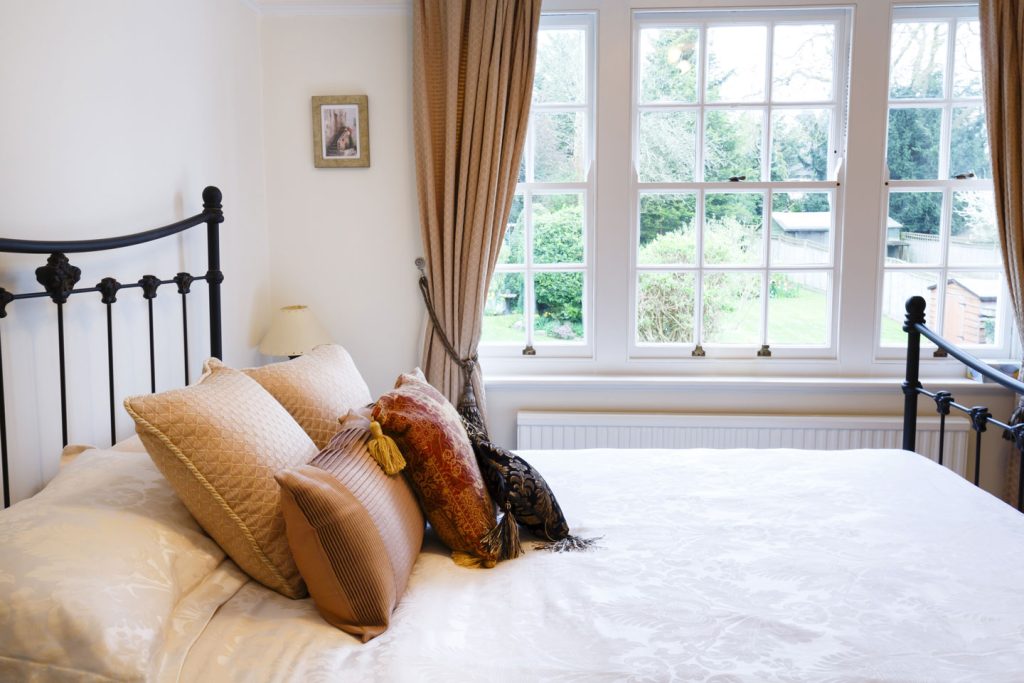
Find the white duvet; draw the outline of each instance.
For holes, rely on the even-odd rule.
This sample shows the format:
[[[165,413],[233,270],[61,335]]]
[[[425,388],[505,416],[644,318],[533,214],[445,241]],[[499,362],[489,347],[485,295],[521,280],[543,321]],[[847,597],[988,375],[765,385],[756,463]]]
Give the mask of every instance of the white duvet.
[[[321,621],[310,600],[290,601],[252,582],[230,581],[234,566],[226,560],[210,579],[220,589],[191,593],[189,610],[176,609],[173,635],[155,649],[151,679],[191,681],[687,681],[1024,681],[1024,516],[923,457],[899,451],[601,450],[523,452],[552,486],[576,534],[603,537],[597,551],[556,555],[534,550],[490,570],[457,567],[437,543],[428,539],[388,632],[365,645]],[[242,584],[233,595],[223,587]]]

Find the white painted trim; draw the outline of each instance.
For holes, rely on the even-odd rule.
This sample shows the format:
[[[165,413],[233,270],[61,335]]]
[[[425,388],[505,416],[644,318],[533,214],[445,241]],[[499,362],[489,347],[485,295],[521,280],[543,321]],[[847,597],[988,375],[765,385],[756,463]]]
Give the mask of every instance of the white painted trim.
[[[701,389],[728,390],[742,390],[749,393],[775,393],[783,391],[826,393],[899,393],[902,378],[768,377],[711,376],[707,377],[655,375],[650,376],[632,375],[607,376],[591,375],[568,375],[518,376],[505,375],[501,376],[485,376],[484,383],[487,391],[518,390],[542,391],[565,390],[604,391],[672,391]],[[977,382],[972,379],[936,379],[947,390],[994,395],[1010,393],[998,384]],[[926,377],[922,382],[930,384]]]
[[[241,0],[246,4],[254,7],[262,14],[266,16],[333,16],[405,14],[411,11],[411,3],[407,0],[384,0],[370,4],[351,4],[334,0],[327,0],[323,2],[299,3],[252,0]]]

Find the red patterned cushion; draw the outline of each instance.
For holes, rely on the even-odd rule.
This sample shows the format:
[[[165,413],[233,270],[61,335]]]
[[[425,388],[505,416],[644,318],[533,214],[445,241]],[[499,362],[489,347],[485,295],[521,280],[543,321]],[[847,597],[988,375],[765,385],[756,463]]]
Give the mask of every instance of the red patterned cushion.
[[[413,375],[402,375],[395,389],[379,399],[373,410],[373,417],[387,434],[395,439],[407,463],[406,471],[427,518],[439,537],[450,549],[479,558],[483,566],[493,566],[497,553],[487,550],[482,541],[483,537],[496,526],[495,508],[487,490],[470,442],[455,408],[434,389]]]

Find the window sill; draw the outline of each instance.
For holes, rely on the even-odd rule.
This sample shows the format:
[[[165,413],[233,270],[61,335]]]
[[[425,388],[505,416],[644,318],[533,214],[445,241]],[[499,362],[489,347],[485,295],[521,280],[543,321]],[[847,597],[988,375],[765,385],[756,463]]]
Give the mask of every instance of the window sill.
[[[484,383],[488,391],[554,390],[599,391],[668,391],[701,389],[738,390],[761,393],[818,391],[832,393],[869,393],[897,391],[903,379],[895,377],[805,377],[731,376],[599,375],[506,375],[484,375]],[[1009,394],[1008,390],[995,383],[984,383],[961,377],[922,378],[923,385],[946,390],[988,395]]]

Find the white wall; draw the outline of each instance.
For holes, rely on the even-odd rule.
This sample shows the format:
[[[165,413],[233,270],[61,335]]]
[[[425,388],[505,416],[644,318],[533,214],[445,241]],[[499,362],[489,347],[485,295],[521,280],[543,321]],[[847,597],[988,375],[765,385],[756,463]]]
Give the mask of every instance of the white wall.
[[[265,16],[263,22],[263,54],[268,204],[272,260],[272,302],[277,306],[298,303],[309,304],[337,341],[349,349],[375,395],[390,389],[397,375],[417,364],[423,315],[413,260],[421,253],[415,180],[411,106],[411,12],[401,7],[357,8],[333,15]],[[316,169],[312,163],[311,96],[367,94],[369,99],[370,168]]]
[[[254,350],[268,315],[269,252],[265,211],[259,15],[238,0],[168,0],[160,3],[125,0],[11,0],[0,5],[0,174],[4,200],[0,204],[0,235],[13,238],[80,239],[109,236],[159,226],[200,211],[202,187],[213,183],[223,189],[226,220],[222,228],[225,357],[231,364],[251,364],[259,359]],[[10,317],[1,324],[12,461],[12,488],[16,499],[29,495],[54,473],[60,448],[56,362],[55,307],[38,299],[13,303]],[[73,297],[67,308],[72,441],[105,444],[110,437],[105,426],[107,400],[104,325],[98,295]],[[110,275],[129,282],[150,271],[166,278],[181,270],[205,273],[204,229],[161,245],[71,259],[82,268],[83,287]],[[115,309],[116,348],[133,370],[118,375],[117,396],[149,390],[144,310],[136,291],[123,293]],[[183,381],[177,317],[181,301],[165,287],[155,301],[158,317],[158,389],[180,385]],[[14,291],[38,290],[31,272],[46,258],[4,256],[0,262],[0,285]],[[208,351],[205,285],[197,283],[191,317],[193,378]],[[119,410],[120,437],[132,432],[130,420]]]

